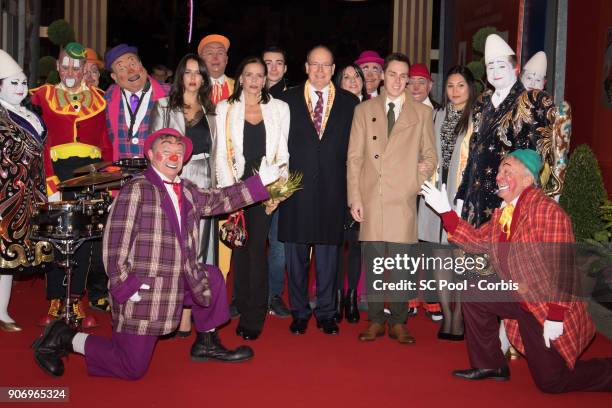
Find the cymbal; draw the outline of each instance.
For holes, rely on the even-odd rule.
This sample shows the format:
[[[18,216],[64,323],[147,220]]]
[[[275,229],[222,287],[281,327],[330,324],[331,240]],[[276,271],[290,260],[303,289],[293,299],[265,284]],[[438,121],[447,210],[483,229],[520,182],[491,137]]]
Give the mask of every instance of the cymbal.
[[[78,168],[74,170],[73,171],[74,176],[75,175],[91,173],[94,173],[111,165],[113,163],[106,161],[101,161],[103,162],[98,162],[89,164]]]
[[[82,176],[66,180],[58,185],[58,188],[63,189],[67,188],[82,187],[90,186],[113,182],[122,179],[127,176],[120,172],[111,172],[107,173],[92,173]]]

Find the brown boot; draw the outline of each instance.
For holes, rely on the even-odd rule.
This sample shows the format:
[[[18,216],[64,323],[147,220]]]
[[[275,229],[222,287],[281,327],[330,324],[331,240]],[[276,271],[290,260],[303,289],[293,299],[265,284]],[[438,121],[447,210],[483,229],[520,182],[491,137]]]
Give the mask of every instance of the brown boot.
[[[385,323],[376,323],[374,322],[369,324],[367,328],[359,334],[359,340],[364,341],[374,341],[378,337],[385,335]]]
[[[402,344],[414,344],[416,341],[414,337],[408,334],[407,330],[403,324],[394,324],[389,330],[389,337],[397,341]]]

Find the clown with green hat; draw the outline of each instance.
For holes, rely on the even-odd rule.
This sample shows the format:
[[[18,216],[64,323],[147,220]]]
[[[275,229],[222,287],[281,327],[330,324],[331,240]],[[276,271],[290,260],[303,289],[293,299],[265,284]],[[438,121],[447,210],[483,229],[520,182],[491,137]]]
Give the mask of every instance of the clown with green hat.
[[[61,80],[60,84],[45,84],[40,87],[30,90],[33,104],[40,107],[43,120],[48,130],[47,138],[44,148],[44,157],[47,192],[50,201],[67,200],[74,198],[69,195],[62,196],[57,187],[60,182],[73,177],[73,169],[104,160],[112,160],[112,149],[107,135],[105,110],[106,103],[101,90],[93,86],[88,86],[83,79],[86,61],[86,49],[80,43],[72,42],[65,45],[60,51],[57,63],[57,68]],[[84,291],[91,250],[91,242],[87,242],[76,251],[77,265],[73,273],[72,293],[77,299],[74,310],[78,320],[84,320],[83,326],[96,324],[92,316],[87,319],[80,299]],[[50,301],[49,312],[40,320],[39,325],[46,325],[61,314],[66,291],[63,285],[64,271],[55,267],[47,273],[47,297]],[[93,251],[93,257],[100,255]]]

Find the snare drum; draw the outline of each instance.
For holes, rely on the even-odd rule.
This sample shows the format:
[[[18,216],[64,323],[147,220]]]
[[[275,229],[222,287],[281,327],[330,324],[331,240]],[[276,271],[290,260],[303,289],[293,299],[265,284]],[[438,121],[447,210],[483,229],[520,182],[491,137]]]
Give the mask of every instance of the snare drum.
[[[104,199],[94,200],[64,201],[47,203],[38,203],[33,213],[32,220],[31,237],[33,240],[56,239],[71,239],[90,238],[101,237],[108,212],[108,204]]]

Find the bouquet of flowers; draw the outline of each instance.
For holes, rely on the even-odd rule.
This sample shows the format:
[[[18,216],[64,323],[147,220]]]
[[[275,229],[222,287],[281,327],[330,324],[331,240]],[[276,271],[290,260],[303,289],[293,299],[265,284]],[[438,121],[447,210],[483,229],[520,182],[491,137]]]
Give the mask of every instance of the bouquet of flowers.
[[[301,189],[303,174],[298,172],[290,172],[288,179],[282,178],[266,187],[271,197],[263,203],[267,215],[270,215],[277,207],[279,203],[287,199],[295,192]]]

